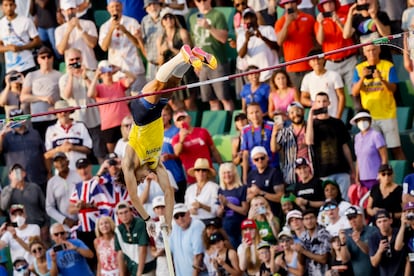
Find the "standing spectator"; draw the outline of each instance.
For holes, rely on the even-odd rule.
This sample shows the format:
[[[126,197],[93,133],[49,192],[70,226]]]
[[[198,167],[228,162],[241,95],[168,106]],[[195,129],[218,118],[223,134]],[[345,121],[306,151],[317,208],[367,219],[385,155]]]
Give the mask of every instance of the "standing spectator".
[[[398,128],[396,102],[394,96],[397,88],[398,78],[395,66],[390,62],[380,58],[380,47],[376,45],[363,46],[363,51],[366,61],[358,64],[355,69],[354,74],[352,92],[354,96],[360,95],[362,107],[370,111],[373,126],[378,129],[383,133],[387,146],[392,152],[394,159],[401,160],[405,160],[405,155],[402,150],[401,145]]]
[[[96,238],[94,241],[94,245],[97,256],[98,261],[97,270],[97,275],[118,275],[119,271],[119,266],[123,265],[118,262],[117,253],[115,250],[115,224],[111,217],[105,216],[101,216],[97,221],[95,230]]]
[[[46,187],[48,173],[46,167],[44,156],[43,157],[45,151],[44,144],[38,132],[34,129],[27,126],[27,121],[19,121],[13,124],[9,123],[0,131],[0,150],[3,154],[6,162],[6,166],[11,169],[14,164],[19,163],[25,168],[27,180],[30,182],[37,183],[44,191]],[[24,114],[21,110],[12,110],[9,115],[10,118]]]
[[[82,106],[96,102],[94,100],[87,96],[88,89],[91,84],[93,73],[88,70],[83,63],[82,58],[82,53],[79,49],[73,48],[69,48],[65,53],[66,73],[60,78],[59,83],[60,94],[61,98],[67,101],[70,106]],[[98,107],[89,108],[77,110],[71,115],[75,121],[83,122],[87,128],[93,141],[93,152],[99,163],[103,162],[106,154],[106,147],[101,134],[100,126],[101,122]]]
[[[58,84],[61,73],[58,71],[53,69],[53,60],[54,60],[52,51],[44,46],[37,52],[37,61],[39,65],[39,70],[31,72],[25,78],[20,98],[23,103],[30,103],[30,112],[33,114],[45,112],[52,108],[55,102],[59,100],[59,89]],[[30,119],[33,126],[38,131],[42,138],[42,140],[45,140],[45,135],[47,127],[48,127],[56,122],[56,117],[53,115],[46,115]]]
[[[233,164],[237,166],[238,165],[242,163],[243,157],[243,152],[241,151],[242,137],[242,130],[247,124],[248,126],[248,120],[246,114],[241,112],[234,117],[234,121],[235,123],[234,125],[238,135],[232,138],[232,160]]]
[[[67,227],[66,229],[70,229],[77,224],[78,220],[77,215],[69,214],[68,210],[69,206],[69,200],[72,192],[76,184],[82,181],[79,175],[75,170],[70,169],[69,165],[69,161],[65,153],[61,152],[56,152],[52,158],[53,166],[57,172],[55,175],[48,180],[46,194],[46,201],[45,205],[46,211],[49,217]]]
[[[75,5],[76,11],[76,17],[80,18],[81,19],[91,19],[90,16],[90,14],[88,14],[89,9],[91,6],[91,4],[89,0],[59,0],[60,5],[62,10],[64,10],[63,6],[68,5],[69,2],[71,5]]]
[[[407,8],[407,5],[409,1],[401,0],[394,1],[386,0],[379,0],[379,6],[381,11],[385,12],[388,16],[390,20],[390,30],[391,34],[398,34],[402,32],[402,28],[401,27],[403,11]]]
[[[414,62],[413,64],[414,56],[414,47],[413,43],[414,41],[412,32],[406,32],[413,29],[414,19],[413,20],[414,12],[414,2],[409,0],[407,3],[407,9],[403,11],[401,28],[404,32],[403,37],[403,45],[404,49],[403,54],[404,62],[404,66],[408,73],[412,84],[414,84]]]
[[[258,25],[258,19],[254,10],[248,8],[243,11],[242,16],[245,27],[238,32],[237,37],[237,46],[238,56],[244,59],[245,62],[250,65],[254,65],[261,69],[276,65],[279,63],[279,58],[277,52],[279,50],[279,46],[277,42],[276,34],[272,26],[266,25]],[[271,69],[260,73],[260,82],[265,82],[269,80],[272,74]]]
[[[242,242],[237,249],[237,253],[239,258],[239,264],[241,270],[249,275],[255,275],[259,272],[261,263],[259,258],[257,249],[260,243],[260,236],[255,221],[251,219],[245,219],[242,223],[240,227],[242,232]]]
[[[270,143],[272,152],[283,152],[283,164],[281,167],[283,172],[284,180],[287,185],[287,189],[293,188],[293,185],[299,181],[296,175],[296,168],[295,161],[299,158],[303,158],[307,160],[311,160],[311,148],[305,142],[306,123],[304,118],[305,114],[305,111],[303,107],[300,103],[295,101],[288,105],[287,110],[288,117],[291,123],[290,125],[282,128],[282,124],[274,124],[271,141]],[[308,164],[312,170],[312,164]]]
[[[75,1],[64,1],[61,5],[61,9],[65,18],[65,23],[57,27],[55,31],[56,47],[58,52],[63,55],[68,48],[76,48],[80,50],[82,55],[85,67],[89,69],[96,69],[97,61],[93,49],[96,46],[98,38],[97,30],[93,21],[76,18],[77,7]]]
[[[100,27],[99,34],[99,46],[106,52],[108,52],[108,62],[119,67],[122,70],[115,75],[115,79],[125,76],[122,72],[128,72],[134,75],[135,81],[132,85],[133,91],[140,91],[145,84],[145,68],[142,59],[137,50],[140,46],[139,44],[140,38],[136,36],[140,31],[140,25],[135,19],[122,14],[124,7],[121,1],[115,0],[108,1],[107,10],[112,17]]]
[[[95,76],[90,84],[88,91],[88,97],[95,99],[99,103],[101,102],[112,101],[126,96],[126,91],[134,81],[135,77],[129,72],[125,72],[126,77],[117,81],[114,81],[114,74],[122,70],[117,66],[112,64],[105,60],[99,62],[95,75]],[[101,128],[102,132],[101,134],[106,145],[108,153],[114,153],[115,144],[119,138],[121,138],[120,128],[121,122],[126,115],[130,114],[127,101],[121,101],[108,104],[100,105],[98,106],[101,119]],[[100,79],[102,82],[98,83]]]
[[[328,107],[330,103],[328,94],[321,92],[316,95],[315,100],[309,114],[305,139],[307,144],[313,147],[315,154],[315,173],[322,179],[328,179],[335,180],[340,186],[342,194],[346,200],[348,187],[350,186],[351,178],[354,179],[355,177],[353,162],[350,149],[348,145],[350,138],[349,134],[343,122],[339,119],[331,117],[328,113]]]
[[[179,156],[182,162],[184,168],[187,173],[187,183],[195,183],[195,178],[189,175],[188,171],[194,164],[198,158],[204,158],[208,160],[211,168],[213,163],[212,158],[218,163],[222,163],[221,157],[207,129],[191,126],[191,118],[186,111],[177,111],[173,116],[175,125],[180,129],[178,134],[173,137],[171,143],[173,146],[175,155]]]
[[[16,4],[15,0],[2,0],[2,10],[5,16],[0,21],[0,53],[4,53],[6,72],[7,73],[13,70],[20,72],[25,75],[29,72],[34,70],[36,65],[31,51],[35,48],[40,45],[41,42],[34,24],[32,20],[22,15],[18,15],[16,12]]]
[[[65,276],[76,275],[92,276],[93,274],[87,263],[87,259],[93,258],[94,254],[80,239],[69,239],[63,225],[59,223],[54,223],[50,229],[50,234],[55,244],[54,246],[47,251],[46,256],[48,269],[50,269],[50,275],[54,276],[59,275]]]
[[[14,204],[20,204],[25,206],[25,212],[28,224],[35,224],[40,227],[42,240],[47,241],[48,239],[49,219],[45,210],[45,200],[44,193],[37,184],[25,181],[26,172],[20,164],[16,163],[9,169],[9,176],[10,184],[3,189],[1,193],[1,208],[3,211],[10,210]]]
[[[127,115],[122,119],[121,124],[121,136],[122,136],[117,142],[114,149],[114,153],[121,159],[124,157],[125,153],[125,149],[129,139],[129,134],[133,121],[133,120],[131,115]]]
[[[398,233],[398,229],[392,227],[393,218],[386,210],[379,210],[375,216],[375,223],[379,231],[375,231],[371,236],[368,243],[370,259],[373,267],[378,268],[377,275],[383,276],[390,275],[404,275],[404,271],[406,264],[406,251],[399,246],[396,246],[396,238]]]
[[[294,240],[292,235],[290,231],[285,231],[279,232],[278,238],[280,246],[283,251],[281,255],[280,253],[275,260],[276,267],[276,271],[281,271],[282,270],[289,274],[294,275],[303,275],[305,271],[305,268],[303,263],[303,259],[298,252],[293,249],[292,245],[294,244]]]
[[[151,252],[152,256],[156,258],[156,263],[157,261],[155,275],[168,275],[168,267],[163,235],[162,234],[162,227],[164,222],[161,221],[161,217],[165,217],[166,208],[165,207],[165,200],[163,195],[154,197],[152,201],[152,205],[153,211],[155,215],[153,219],[155,222],[155,234],[153,238],[155,243],[151,245]]]
[[[78,159],[87,157],[92,147],[92,140],[85,125],[80,122],[74,122],[70,117],[72,112],[68,111],[56,112],[56,116],[58,120],[55,124],[48,127],[46,131],[45,142],[45,147],[47,151],[45,154],[45,158],[49,160],[59,152],[64,152],[68,159],[70,169],[75,169],[75,164]],[[54,105],[55,110],[70,108],[67,102],[63,100],[59,100]]]
[[[173,215],[175,222],[173,225],[172,231],[170,237],[170,246],[173,257],[175,270],[177,276],[198,275],[203,269],[202,264],[204,248],[201,237],[204,227],[205,227],[203,223],[197,219],[191,217],[188,209],[185,204],[179,203],[174,206]]]
[[[160,13],[161,11],[161,6],[163,1],[157,0],[144,0],[144,7],[147,13],[143,18],[141,22],[141,30],[138,34],[142,35],[141,39],[143,44],[141,49],[148,62],[146,72],[147,80],[155,79],[157,69],[160,64],[158,64],[159,54],[157,50],[157,40],[162,30]]]
[[[250,202],[250,208],[248,214],[248,218],[254,220],[256,224],[256,227],[258,231],[260,236],[260,240],[265,241],[273,245],[277,244],[276,243],[276,238],[280,230],[279,218],[274,215],[267,200],[261,196],[255,196]]]
[[[340,119],[345,106],[344,86],[341,77],[337,72],[328,70],[325,67],[325,58],[318,56],[322,54],[322,50],[313,50],[309,52],[308,56],[316,56],[309,60],[309,64],[312,68],[313,71],[305,75],[302,81],[301,88],[301,103],[307,107],[311,107],[313,102],[316,100],[316,95],[321,92],[325,92],[329,97],[330,103],[328,107],[328,114],[332,117]]]
[[[325,216],[329,218],[329,224],[327,224],[326,229],[330,234],[332,237],[339,236],[341,231],[351,228],[351,227],[347,218],[344,214],[342,217],[339,213],[339,209],[338,204],[334,199],[330,199],[326,201],[322,207],[322,209],[325,214]]]
[[[409,257],[414,252],[414,245],[413,241],[414,237],[414,231],[413,233],[414,227],[414,202],[409,201],[404,206],[403,213],[401,217],[401,225],[395,240],[395,251],[405,250]],[[413,261],[410,257],[408,258],[411,274],[413,271],[414,265]]]
[[[225,18],[223,14],[211,5],[212,0],[206,0],[204,1],[195,1],[197,12],[190,15],[189,22],[192,38],[195,45],[208,52],[213,54],[217,59],[217,67],[214,71],[212,68],[203,67],[199,73],[200,81],[204,81],[214,79],[228,75],[228,66],[226,58],[226,51],[225,47],[228,39],[228,26]],[[225,81],[201,86],[201,97],[203,102],[209,102],[210,110],[220,110],[220,101],[225,110],[229,110],[230,111],[234,109],[234,104],[228,88],[228,82]]]
[[[278,45],[281,45],[284,53],[285,61],[289,62],[290,61],[305,57],[314,46],[315,37],[313,30],[315,20],[313,16],[299,11],[297,5],[301,3],[301,0],[282,0],[277,4],[287,12],[279,19],[277,21],[275,25],[275,32],[278,34],[277,39]],[[287,71],[295,87],[301,87],[301,83],[304,76],[311,68],[307,62],[299,63],[287,66]]]
[[[277,18],[276,9],[276,1],[272,0],[244,0],[247,1],[247,6],[252,7],[255,12],[257,13],[261,20],[263,25],[269,25],[273,26]]]
[[[22,85],[24,81],[24,75],[14,70],[12,70],[6,75],[4,80],[6,85],[4,89],[0,95],[0,106],[4,107],[4,112],[7,118],[8,118],[11,110],[17,109],[21,109],[25,115],[30,113],[29,107],[26,103],[21,103],[20,98],[22,89]]]
[[[291,231],[293,234],[294,242],[297,243],[301,243],[301,238],[305,233],[306,230],[303,223],[303,219],[302,212],[299,210],[295,209],[290,211],[286,214],[286,225],[287,229]],[[310,217],[309,215],[308,219],[312,219],[311,215]]]
[[[193,218],[202,219],[211,219],[216,217],[217,208],[216,204],[217,202],[218,192],[219,186],[214,182],[210,181],[216,174],[215,170],[211,168],[207,159],[203,158],[198,158],[194,164],[193,167],[188,170],[188,174],[196,179],[196,182],[188,187],[185,193],[185,204],[189,210]]]
[[[348,219],[351,226],[351,229],[346,230],[346,245],[345,247],[348,251],[350,255],[353,268],[355,275],[367,275],[365,276],[373,275],[374,270],[373,270],[368,253],[369,250],[368,245],[368,241],[371,236],[376,230],[373,226],[365,225],[363,211],[360,207],[356,206],[350,206],[346,211],[346,215]]]
[[[331,247],[330,258],[328,262],[328,266],[329,270],[325,274],[331,276],[334,275],[345,275],[354,276],[354,273],[349,254],[343,253],[345,252],[344,245],[346,237],[345,238],[344,232],[340,232],[340,235],[333,236],[331,239]]]
[[[130,205],[125,202],[120,202],[116,207],[115,211],[121,223],[115,230],[115,249],[118,255],[118,262],[120,266],[121,274],[127,272],[131,275],[154,275],[156,264],[156,260],[152,257],[149,244],[150,240],[146,230],[145,222],[140,217],[134,217]]]
[[[351,119],[350,123],[353,125],[357,125],[360,131],[355,137],[354,145],[354,149],[356,157],[356,176],[355,180],[365,187],[371,189],[374,184],[377,183],[377,175],[376,173],[381,165],[388,163],[388,155],[384,138],[381,133],[371,127],[372,122],[372,118],[368,110],[361,110]]]

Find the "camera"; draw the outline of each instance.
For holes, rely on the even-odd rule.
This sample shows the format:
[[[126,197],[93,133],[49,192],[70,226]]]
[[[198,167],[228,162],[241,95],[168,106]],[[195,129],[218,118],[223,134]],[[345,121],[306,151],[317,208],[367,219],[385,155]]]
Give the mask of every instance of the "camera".
[[[10,226],[16,228],[18,227],[17,222],[11,222],[6,224],[8,225],[6,226]]]
[[[103,73],[109,73],[113,71],[112,67],[110,66],[106,67],[101,67],[100,69],[102,74]]]
[[[119,18],[119,15],[118,14],[114,14],[113,17],[113,18],[116,22]]]
[[[327,107],[323,107],[318,109],[313,110],[313,115],[326,114],[328,111]]]
[[[407,213],[406,215],[406,219],[409,220],[414,220],[414,213]]]
[[[202,13],[198,13],[197,16],[198,19],[200,19],[204,18],[204,15]]]
[[[292,14],[296,11],[292,8],[288,8],[287,11],[288,14]]]
[[[392,253],[391,248],[389,244],[388,237],[386,236],[382,236],[381,239],[382,242],[383,240],[387,241],[388,245],[385,251],[385,253],[384,251],[386,257],[390,258],[392,257]]]
[[[362,5],[357,5],[356,8],[357,12],[358,11],[368,10],[369,6],[369,4],[360,4]]]
[[[68,15],[68,20],[69,22],[72,18],[76,17],[76,13],[71,13],[69,14]]]
[[[323,17],[326,18],[332,17],[332,12],[322,12]]]
[[[253,35],[255,35],[255,31],[253,27],[249,27],[248,32]]]
[[[374,65],[372,65],[365,67],[372,72],[370,74],[365,77],[368,79],[373,79],[373,73],[375,72],[376,68],[376,66]]]
[[[115,166],[119,163],[114,159],[110,159],[108,162],[109,165],[111,166]]]
[[[21,76],[18,74],[14,74],[10,76],[9,81],[12,82],[21,81]]]
[[[60,244],[53,246],[53,251],[56,252],[62,251],[67,249],[66,245],[64,244]]]
[[[79,62],[74,62],[76,63],[69,64],[69,66],[75,69],[77,69],[81,68],[81,63]]]

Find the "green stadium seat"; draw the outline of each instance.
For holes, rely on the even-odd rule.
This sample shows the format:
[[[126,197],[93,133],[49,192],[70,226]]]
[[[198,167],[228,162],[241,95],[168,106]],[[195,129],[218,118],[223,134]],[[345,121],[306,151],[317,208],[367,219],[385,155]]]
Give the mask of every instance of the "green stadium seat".
[[[400,132],[400,136],[402,149],[406,157],[410,164],[413,162],[414,162],[414,131],[412,130],[406,130],[408,131]]]
[[[341,119],[347,127],[348,126],[351,124],[349,123],[354,114],[353,113],[353,109],[349,108],[350,107],[345,107],[342,114]]]
[[[95,23],[97,27],[98,31],[101,26],[102,25],[107,21],[110,19],[110,15],[108,11],[104,10],[96,10],[95,12],[94,10],[94,15]]]
[[[232,135],[237,135],[237,131],[235,125],[235,121],[234,121],[236,116],[241,113],[242,113],[242,110],[240,109],[236,110],[235,109],[232,113],[232,116],[230,124],[230,128],[229,133]]]
[[[397,115],[398,127],[400,132],[406,130],[411,129],[413,126],[413,110],[411,107],[405,106],[403,107],[397,107]]]
[[[216,147],[219,152],[223,162],[231,162],[232,160],[232,140],[233,136],[231,135],[214,135],[213,138],[214,143]]]
[[[66,63],[65,62],[61,62],[60,64],[59,62],[59,70],[62,74],[66,73]]]
[[[394,182],[398,184],[402,184],[404,178],[408,173],[409,170],[408,169],[409,162],[406,160],[390,160],[389,163],[393,168],[394,172]]]
[[[200,122],[201,116],[200,117],[201,113],[200,112],[196,110],[197,111],[186,111],[189,115],[191,118],[191,125],[194,127],[198,127],[200,126]]]
[[[405,106],[414,106],[414,88],[410,80],[411,79],[408,79],[404,81],[400,81],[398,84],[399,91],[401,98],[402,104]]]
[[[403,55],[395,54],[393,54],[392,57],[395,69],[396,69],[398,78],[400,81],[403,80],[409,80],[409,75],[406,70],[403,64]]]
[[[214,111],[212,111],[208,110],[203,112],[202,117],[201,123],[201,127],[208,129],[208,130],[212,136],[219,134],[224,134],[226,130],[227,131],[229,125],[229,118],[230,120],[229,112],[224,110]]]
[[[97,164],[93,164],[95,165],[92,165],[92,175],[95,175],[93,176],[97,175],[97,171],[98,172],[101,165]]]
[[[0,166],[0,176],[1,186],[4,187],[8,185],[9,183],[8,173],[8,169],[7,166]]]

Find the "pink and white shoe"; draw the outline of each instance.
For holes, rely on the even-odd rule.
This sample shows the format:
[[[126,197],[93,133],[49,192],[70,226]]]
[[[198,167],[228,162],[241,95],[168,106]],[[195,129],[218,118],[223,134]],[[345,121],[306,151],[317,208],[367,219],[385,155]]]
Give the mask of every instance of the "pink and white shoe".
[[[202,61],[202,63],[203,63],[211,69],[214,70],[217,68],[217,60],[214,55],[208,53],[204,51],[200,48],[199,47],[195,47],[192,49],[192,53]]]
[[[186,63],[188,63],[192,66],[193,66],[195,71],[200,71],[202,67],[203,63],[201,59],[199,57],[195,56],[191,49],[192,48],[188,45],[186,44],[182,46],[180,51]]]

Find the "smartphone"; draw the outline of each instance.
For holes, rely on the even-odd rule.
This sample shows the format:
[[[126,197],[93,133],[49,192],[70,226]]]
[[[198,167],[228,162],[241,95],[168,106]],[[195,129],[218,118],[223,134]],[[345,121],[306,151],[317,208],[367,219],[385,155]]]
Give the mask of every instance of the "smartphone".
[[[6,225],[9,226],[16,228],[18,227],[17,222],[11,222]]]
[[[21,181],[22,179],[22,173],[20,168],[16,168],[15,170],[14,168],[15,177],[17,181]]]
[[[264,206],[259,206],[257,209],[257,214],[261,215],[266,214],[266,207]]]
[[[75,17],[76,17],[76,13],[69,13],[68,16],[68,21]]]
[[[326,114],[328,112],[328,108],[327,107],[323,107],[318,109],[313,110],[313,115]]]
[[[368,10],[369,6],[369,4],[360,4],[362,5],[357,5],[356,8],[357,12],[358,11]]]
[[[12,75],[11,77],[10,75],[10,79],[9,77],[10,82],[14,82],[20,80],[20,75]]]
[[[189,126],[187,122],[183,122],[182,124],[182,128],[188,130],[189,128]]]
[[[282,125],[283,123],[283,119],[282,115],[278,114],[279,115],[275,115],[273,118],[274,123],[278,125]]]
[[[287,11],[288,14],[292,14],[296,11],[292,8],[288,8]]]
[[[204,15],[201,13],[197,13],[197,18],[200,19],[204,18]]]
[[[248,243],[252,242],[252,237],[250,232],[248,231],[249,232],[245,232],[243,236],[243,237]]]
[[[332,17],[332,12],[322,12],[323,17],[326,18]]]
[[[114,20],[117,21],[119,17],[119,15],[118,14],[114,14],[113,17]]]
[[[66,245],[64,244],[59,244],[54,246],[53,245],[53,250],[54,252],[58,252],[61,251],[66,250]]]
[[[376,70],[376,66],[375,65],[372,65],[365,67],[372,72],[370,74],[366,76],[367,79],[371,79],[373,78],[373,74],[375,71]]]

